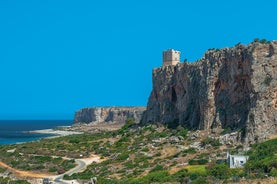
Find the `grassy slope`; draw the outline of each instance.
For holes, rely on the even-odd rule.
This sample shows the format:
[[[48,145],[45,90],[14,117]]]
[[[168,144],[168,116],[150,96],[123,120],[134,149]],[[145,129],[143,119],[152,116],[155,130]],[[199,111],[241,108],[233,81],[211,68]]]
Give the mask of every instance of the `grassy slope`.
[[[134,128],[128,128],[132,125],[128,125],[119,130],[90,134],[76,135],[52,139],[47,139],[35,142],[16,145],[8,145],[0,147],[0,160],[15,168],[26,170],[33,170],[45,172],[50,172],[53,174],[62,173],[75,165],[70,161],[61,159],[61,157],[78,158],[81,154],[87,157],[92,154],[97,154],[106,159],[101,163],[90,165],[84,172],[64,177],[67,179],[89,179],[96,175],[99,179],[100,183],[120,183],[121,180],[124,183],[150,183],[155,181],[161,183],[166,181],[175,182],[190,178],[196,181],[206,177],[209,173],[205,166],[213,167],[209,165],[188,165],[188,162],[193,159],[196,164],[200,160],[208,160],[209,158],[224,157],[225,153],[221,149],[217,141],[210,138],[201,137],[196,140],[190,140],[187,136],[187,131],[180,127],[173,129],[169,129],[161,125],[152,125]],[[205,149],[201,150],[197,150],[189,147],[194,141],[200,141]],[[6,152],[14,148],[15,152]],[[52,158],[53,155],[58,156],[58,158]],[[230,147],[227,149],[234,149]]]

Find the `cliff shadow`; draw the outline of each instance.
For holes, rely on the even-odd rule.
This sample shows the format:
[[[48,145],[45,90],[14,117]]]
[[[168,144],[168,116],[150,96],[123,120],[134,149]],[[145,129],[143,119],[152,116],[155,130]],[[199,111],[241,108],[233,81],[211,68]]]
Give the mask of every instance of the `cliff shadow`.
[[[241,130],[244,135],[245,131],[248,121],[254,121],[253,115],[254,114],[250,113],[251,107],[255,106],[257,97],[254,92],[253,86],[251,80],[253,73],[251,64],[253,59],[251,54],[245,49],[239,49],[239,51],[234,52],[235,50],[234,48],[230,53],[226,53],[225,59],[223,61],[218,74],[218,78],[214,85],[215,85],[214,98],[216,109],[216,115],[211,126],[215,127],[220,126],[224,129],[229,129],[230,131],[237,130]],[[233,57],[227,57],[231,55]]]

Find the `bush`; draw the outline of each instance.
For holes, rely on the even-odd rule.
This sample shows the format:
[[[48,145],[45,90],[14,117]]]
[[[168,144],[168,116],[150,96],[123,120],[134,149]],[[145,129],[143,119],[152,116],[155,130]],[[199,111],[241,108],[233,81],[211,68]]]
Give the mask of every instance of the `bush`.
[[[230,169],[227,164],[223,163],[224,164],[218,164],[214,165],[208,170],[208,174],[215,177],[215,178],[220,179],[227,179],[231,177],[231,173]]]
[[[0,173],[2,173],[6,171],[6,169],[1,167],[0,168]]]
[[[251,150],[247,153],[249,155],[249,159],[246,164],[245,166],[245,170],[248,171],[255,173],[271,173],[271,171],[274,173],[273,169],[277,169],[277,154],[276,156],[277,148],[277,139],[273,139],[262,143],[255,144],[253,145]]]
[[[273,168],[272,170],[271,168],[270,175],[270,176],[275,177],[277,177],[277,168]]]
[[[191,147],[187,149],[182,151],[181,153],[185,153],[192,154],[196,153],[196,149]]]
[[[199,160],[195,159],[191,159],[190,161],[189,159],[189,164],[192,165],[204,165],[208,163],[208,160],[206,159],[197,159]]]
[[[0,184],[8,184],[6,183],[13,184],[30,184],[28,181],[24,180],[12,180],[8,177],[2,178],[4,177],[0,177]]]
[[[125,153],[127,152],[123,153],[125,152],[122,153],[115,159],[119,161],[124,161],[128,159],[129,157],[129,153]]]
[[[261,38],[260,43],[264,44],[268,42],[267,41],[266,39],[262,39]]]
[[[80,140],[76,138],[74,139],[69,140],[69,143],[76,144],[80,143]]]
[[[187,169],[182,169],[178,171],[172,175],[172,180],[175,181],[180,181],[180,179],[182,179],[186,177],[187,175],[188,177],[188,173]]]
[[[126,120],[124,125],[122,126],[121,130],[126,130],[136,124],[137,123],[135,123],[133,118],[127,118],[127,120]]]
[[[197,177],[196,179],[191,182],[191,184],[203,184],[208,183],[206,178],[204,177]]]
[[[151,172],[149,173],[153,172],[165,170],[164,169],[162,165],[157,165],[149,171]]]
[[[177,130],[178,130],[177,136],[182,136],[183,138],[187,138],[187,133],[188,133],[187,129],[182,128],[184,127],[178,126]]]
[[[149,150],[149,149],[150,148],[146,147],[142,149],[141,150],[141,151],[146,152],[150,151]]]
[[[209,144],[212,146],[216,147],[221,145],[218,139],[210,138],[211,137],[207,138],[201,141],[201,145],[202,147],[206,145],[210,145]]]
[[[144,183],[142,184],[148,183],[161,182],[159,183],[168,182],[171,180],[171,177],[168,171],[155,171],[157,172],[152,172],[145,176],[146,177],[141,178],[141,179],[139,183]]]
[[[51,172],[57,172],[57,168],[53,167],[51,169],[50,167],[48,171]]]

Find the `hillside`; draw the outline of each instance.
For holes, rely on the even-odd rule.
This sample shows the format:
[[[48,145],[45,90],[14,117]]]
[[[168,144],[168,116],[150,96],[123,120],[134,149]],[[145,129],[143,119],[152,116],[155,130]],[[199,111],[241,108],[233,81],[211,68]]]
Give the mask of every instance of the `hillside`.
[[[100,159],[99,162],[94,162],[87,166],[83,171],[69,175],[64,175],[64,179],[71,183],[73,180],[79,183],[86,183],[93,177],[97,177],[99,184],[123,184],[172,183],[186,183],[190,181],[193,183],[221,183],[224,181],[230,183],[239,181],[242,183],[273,183],[277,181],[276,179],[277,143],[276,139],[260,144],[256,144],[249,152],[245,152],[242,145],[227,145],[221,144],[218,137],[207,137],[203,131],[189,131],[179,126],[173,129],[167,127],[162,124],[154,124],[143,126],[138,126],[129,118],[126,123],[121,129],[113,131],[103,131],[95,133],[88,133],[38,141],[16,145],[10,145],[0,146],[0,161],[7,163],[0,165],[0,173],[8,173],[9,177],[20,179],[26,179],[31,183],[35,183],[39,181],[36,179],[37,175],[52,178],[63,173],[76,166],[78,160],[85,160],[93,155],[97,155]],[[225,162],[227,151],[233,154],[242,153],[249,154],[250,159],[246,169],[229,169]],[[18,175],[18,171],[28,173],[28,175]],[[6,170],[5,164],[11,166]]]

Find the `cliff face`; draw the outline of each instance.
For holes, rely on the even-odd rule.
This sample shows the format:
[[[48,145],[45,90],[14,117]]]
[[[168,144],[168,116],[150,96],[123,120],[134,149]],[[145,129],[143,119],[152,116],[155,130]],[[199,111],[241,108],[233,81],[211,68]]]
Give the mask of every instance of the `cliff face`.
[[[81,109],[76,112],[75,113],[74,119],[74,123],[93,123],[97,124],[102,123],[117,123],[124,124],[127,118],[133,118],[136,123],[140,123],[142,115],[146,108],[144,107],[92,107],[90,108],[85,108]]]
[[[149,98],[147,108],[142,121],[145,124],[153,122],[160,122],[164,123],[177,122],[193,129],[211,130],[220,127],[224,129],[239,130],[247,142],[267,139],[269,135],[276,135],[277,123],[277,40],[272,42],[263,44],[258,42],[254,42],[246,46],[239,44],[232,48],[227,48],[207,51],[202,59],[193,63],[181,63],[175,66],[164,66],[153,70],[153,89]]]

